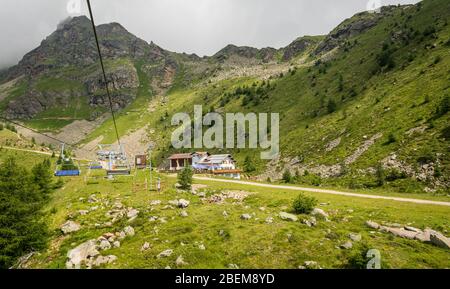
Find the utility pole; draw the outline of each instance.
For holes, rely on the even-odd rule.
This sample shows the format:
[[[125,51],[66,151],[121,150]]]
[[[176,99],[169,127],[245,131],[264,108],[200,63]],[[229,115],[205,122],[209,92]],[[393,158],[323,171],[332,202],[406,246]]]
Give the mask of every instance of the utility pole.
[[[150,182],[149,187],[149,191],[152,191],[152,164],[151,153],[153,146],[150,144],[148,148],[148,154],[149,158],[148,156],[149,164],[149,180]]]

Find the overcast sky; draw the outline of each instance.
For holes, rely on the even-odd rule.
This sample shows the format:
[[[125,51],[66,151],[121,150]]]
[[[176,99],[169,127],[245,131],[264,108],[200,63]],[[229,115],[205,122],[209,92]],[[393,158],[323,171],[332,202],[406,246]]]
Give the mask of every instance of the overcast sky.
[[[113,22],[120,22],[128,31],[149,42],[153,41],[165,49],[178,52],[196,53],[200,56],[213,54],[228,44],[244,45],[261,48],[269,46],[278,48],[286,45],[299,36],[325,34],[345,19],[360,11],[367,10],[368,2],[375,3],[380,2],[384,5],[414,3],[418,0],[243,0],[91,0],[97,24]],[[0,34],[1,38],[0,53],[0,67],[16,64],[25,53],[37,47],[44,38],[55,30],[58,23],[67,17],[78,13],[76,7],[67,3],[81,1],[80,13],[88,16],[87,7],[84,0],[0,0]]]

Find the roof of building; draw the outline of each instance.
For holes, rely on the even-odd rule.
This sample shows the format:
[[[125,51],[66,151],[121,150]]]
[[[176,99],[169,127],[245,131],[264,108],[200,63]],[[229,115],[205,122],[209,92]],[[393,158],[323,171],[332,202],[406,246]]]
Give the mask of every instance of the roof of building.
[[[167,159],[190,159],[192,158],[192,154],[190,153],[182,153],[178,154],[174,154],[172,155]]]
[[[230,158],[233,160],[232,156],[229,154],[224,154],[220,155],[212,155],[208,157],[203,158],[200,162],[201,163],[211,163],[213,164],[222,163],[225,159]]]

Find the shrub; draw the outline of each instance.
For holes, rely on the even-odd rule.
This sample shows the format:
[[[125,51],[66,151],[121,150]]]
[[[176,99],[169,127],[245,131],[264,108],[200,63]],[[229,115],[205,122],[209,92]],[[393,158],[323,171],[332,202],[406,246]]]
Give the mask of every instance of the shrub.
[[[246,156],[244,163],[244,168],[245,172],[251,173],[249,172],[254,172],[256,169],[251,158],[249,157],[251,156]]]
[[[376,185],[379,186],[383,186],[385,182],[386,177],[384,169],[381,163],[378,163],[376,170]]]
[[[307,196],[302,193],[300,193],[294,201],[292,206],[295,213],[300,214],[309,214],[314,208],[317,204],[318,202],[316,198]]]
[[[291,183],[292,181],[292,176],[289,170],[287,169],[286,169],[283,174],[282,179],[283,181],[287,183]]]
[[[192,173],[192,169],[188,166],[187,166],[179,173],[178,174],[178,183],[180,184],[180,188],[184,190],[191,190],[193,171]]]
[[[444,115],[448,112],[450,111],[450,96],[446,96],[441,102],[436,110],[436,117],[440,117]]]
[[[0,123],[0,130],[1,132],[4,128],[4,127],[3,123]]]
[[[327,108],[328,113],[332,113],[336,111],[337,107],[336,102],[333,100],[331,99],[328,101]]]

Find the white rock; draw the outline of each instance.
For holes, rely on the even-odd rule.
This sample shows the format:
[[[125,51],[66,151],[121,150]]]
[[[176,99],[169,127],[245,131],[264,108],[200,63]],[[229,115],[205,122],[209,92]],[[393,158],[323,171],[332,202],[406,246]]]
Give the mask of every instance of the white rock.
[[[380,227],[381,226],[377,223],[369,220],[370,221],[366,221],[366,225],[371,228],[375,229],[379,229]]]
[[[81,215],[86,215],[90,212],[87,210],[80,210],[77,212]]]
[[[224,217],[228,217],[228,213],[225,211],[224,210],[222,214]]]
[[[243,214],[239,217],[243,220],[248,220],[252,218],[253,217],[249,214]]]
[[[360,234],[351,233],[350,232],[349,237],[352,241],[357,242],[361,241],[361,237],[362,238]]]
[[[438,232],[432,231],[430,234],[430,239],[431,243],[439,247],[450,249],[450,239]]]
[[[187,200],[183,199],[179,199],[178,202],[178,207],[182,208],[186,208],[189,206],[190,202]]]
[[[268,225],[269,224],[273,223],[274,220],[273,217],[270,216],[266,218],[265,221]]]
[[[279,215],[280,218],[284,220],[291,221],[295,222],[298,221],[298,217],[295,215],[288,213],[284,212],[280,212]]]
[[[206,250],[206,248],[204,244],[201,244],[198,246],[200,250]]]
[[[175,262],[177,266],[180,266],[187,265],[187,264],[184,260],[182,256],[183,255],[179,255],[176,260]]]
[[[353,246],[352,242],[349,241],[345,242],[346,243],[340,245],[341,248],[344,249],[351,249]]]
[[[145,242],[142,246],[140,250],[143,251],[145,251],[149,249],[150,248],[150,244],[147,242]]]
[[[163,251],[157,255],[157,258],[161,258],[168,257],[172,255],[173,251],[172,249],[168,249]]]
[[[105,239],[103,239],[100,241],[99,248],[102,250],[107,250],[111,248],[111,245],[109,241]]]
[[[183,211],[180,212],[180,216],[184,217],[188,217],[188,213],[187,212],[183,210]]]
[[[160,205],[161,203],[161,201],[159,200],[154,200],[150,202],[150,205],[155,206],[156,205]]]
[[[69,259],[66,263],[66,268],[70,269],[75,268],[75,269],[79,269],[84,262],[85,265],[88,259],[89,258],[94,257],[100,254],[96,248],[96,240],[94,239],[81,244],[67,253],[67,258]]]
[[[132,208],[128,210],[127,215],[128,218],[136,218],[139,213],[139,211],[133,208]]]
[[[135,231],[133,227],[129,226],[128,226],[124,228],[124,233],[128,236],[133,236],[135,235]]]
[[[68,234],[80,230],[81,226],[77,223],[69,220],[61,226],[61,230],[64,234]]]
[[[239,269],[239,266],[235,264],[228,264],[228,268],[231,269]]]
[[[329,216],[325,211],[319,208],[314,208],[312,212],[310,213],[314,216],[318,216],[327,220]]]
[[[120,241],[114,241],[113,244],[114,249],[115,248],[119,248],[121,245]]]

